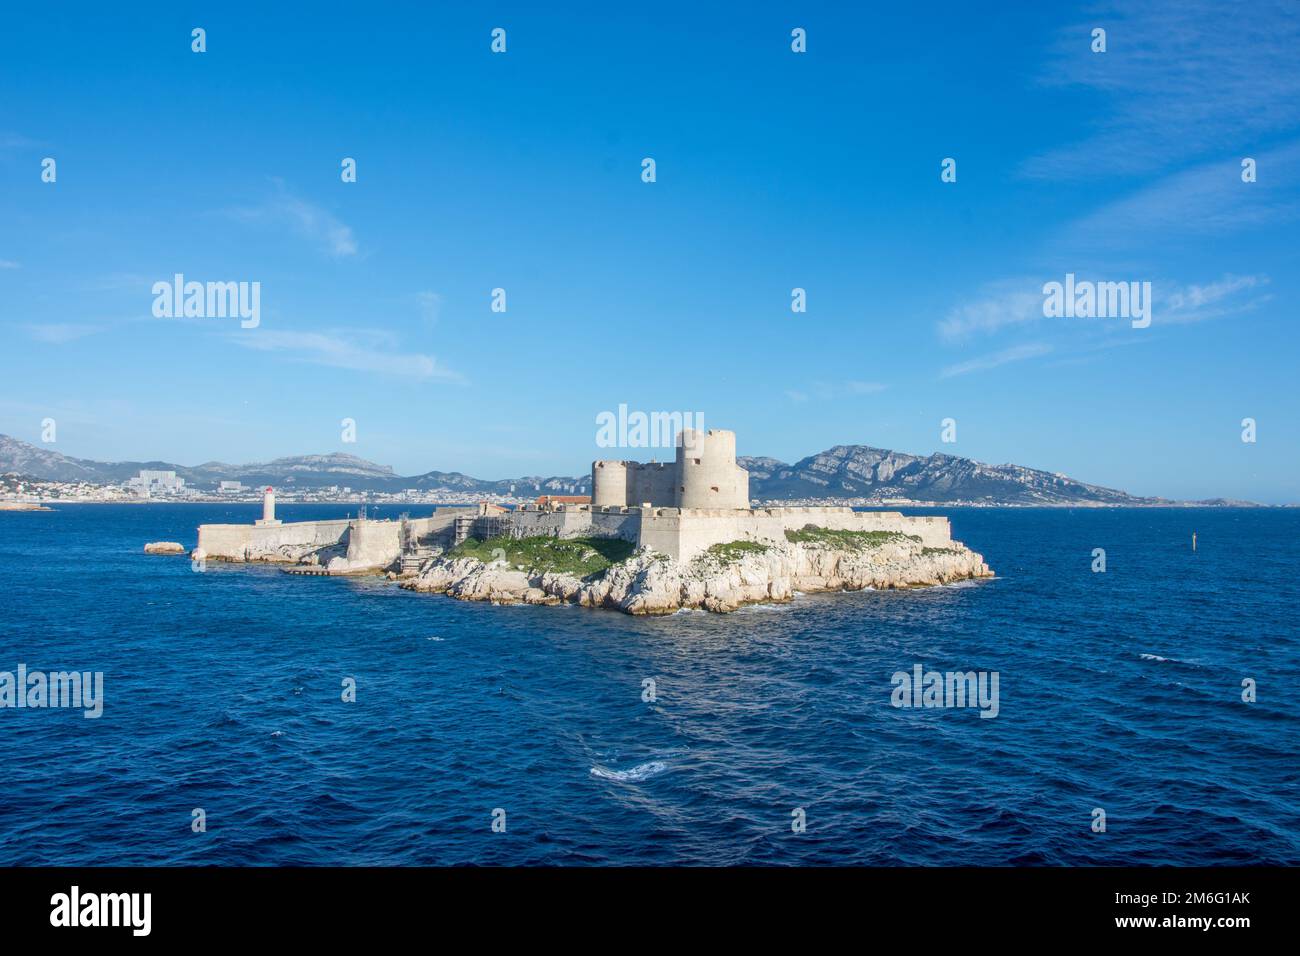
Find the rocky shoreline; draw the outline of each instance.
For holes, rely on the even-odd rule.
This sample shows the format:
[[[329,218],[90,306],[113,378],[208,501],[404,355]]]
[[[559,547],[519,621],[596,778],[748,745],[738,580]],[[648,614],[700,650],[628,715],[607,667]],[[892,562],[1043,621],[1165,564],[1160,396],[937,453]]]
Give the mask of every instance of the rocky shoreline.
[[[954,541],[952,548],[927,548],[907,535],[890,535],[885,541],[867,546],[821,542],[767,544],[732,542],[683,564],[643,548],[597,575],[580,578],[572,574],[453,554],[428,560],[415,576],[400,585],[411,590],[442,594],[462,600],[487,601],[499,604],[575,605],[618,610],[632,615],[663,615],[685,608],[724,613],[748,604],[789,602],[799,593],[923,587],[994,576],[982,556]]]

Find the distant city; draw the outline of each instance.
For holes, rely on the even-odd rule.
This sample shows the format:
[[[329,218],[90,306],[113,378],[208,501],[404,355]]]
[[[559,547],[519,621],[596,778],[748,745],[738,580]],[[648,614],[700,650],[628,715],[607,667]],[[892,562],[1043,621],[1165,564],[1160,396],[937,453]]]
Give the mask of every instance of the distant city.
[[[56,481],[8,473],[0,476],[0,502],[35,503],[59,501],[77,503],[216,502],[249,503],[262,501],[263,486],[247,486],[239,481],[220,480],[215,489],[204,489],[190,485],[173,471],[141,470],[138,475],[120,483],[94,483],[86,481]],[[452,504],[471,504],[485,501],[497,504],[520,504],[536,500],[536,495],[514,495],[446,489],[404,489],[396,492],[367,490],[338,485],[297,488],[276,486],[276,495],[282,503]]]

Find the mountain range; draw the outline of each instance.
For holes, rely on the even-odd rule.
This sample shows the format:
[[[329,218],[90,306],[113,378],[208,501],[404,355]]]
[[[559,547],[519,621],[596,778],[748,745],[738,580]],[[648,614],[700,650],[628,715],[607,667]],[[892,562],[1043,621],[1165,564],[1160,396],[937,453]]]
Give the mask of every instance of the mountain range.
[[[1167,499],[1139,497],[1058,474],[1012,464],[992,465],[944,453],[920,456],[862,445],[840,445],[790,464],[768,457],[740,457],[737,462],[749,471],[752,499],[779,501],[818,499],[904,500],[920,502],[1019,505],[1173,505]],[[267,462],[237,465],[213,461],[191,467],[159,461],[104,462],[74,458],[0,434],[0,473],[13,473],[45,480],[120,484],[144,469],[174,471],[190,485],[209,490],[222,480],[238,480],[251,487],[266,484],[305,489],[344,485],[356,491],[396,492],[406,489],[527,496],[533,494],[590,494],[590,477],[528,476],[512,479],[482,480],[457,472],[430,471],[416,476],[399,476],[392,469],[343,452],[287,457]],[[1187,504],[1242,505],[1248,502],[1214,499]]]

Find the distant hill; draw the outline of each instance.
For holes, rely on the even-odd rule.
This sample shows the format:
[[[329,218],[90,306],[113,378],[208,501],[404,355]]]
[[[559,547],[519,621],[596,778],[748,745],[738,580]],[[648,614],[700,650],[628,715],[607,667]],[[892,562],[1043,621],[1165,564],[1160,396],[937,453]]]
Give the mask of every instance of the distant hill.
[[[347,486],[355,490],[382,491],[449,489],[458,491],[510,494],[512,485],[520,495],[552,493],[586,494],[590,492],[590,475],[579,478],[534,476],[496,481],[481,480],[455,472],[432,471],[416,476],[398,476],[390,466],[377,464],[347,453],[334,453],[285,457],[262,463],[234,464],[211,461],[192,467],[164,461],[103,462],[74,458],[0,434],[0,473],[16,473],[44,480],[119,483],[137,475],[140,470],[173,471],[190,485],[203,489],[214,488],[221,480],[238,480],[249,486],[270,485],[304,488]]]
[[[1138,497],[1057,474],[1011,464],[991,465],[951,455],[918,456],[862,445],[840,445],[790,464],[766,457],[740,457],[738,462],[749,471],[751,498],[776,501],[823,498],[1027,505],[1140,505],[1173,504],[1167,499]],[[173,470],[191,485],[208,490],[222,480],[238,480],[251,487],[264,484],[301,488],[348,486],[358,491],[449,490],[460,492],[528,496],[543,494],[590,494],[590,477],[531,476],[493,481],[477,479],[458,472],[431,471],[415,476],[398,476],[391,468],[345,453],[283,457],[269,462],[238,465],[212,462],[190,467],[161,461],[100,462],[70,457],[0,434],[0,473],[14,472],[46,480],[121,483],[144,469]],[[1188,503],[1210,506],[1251,504],[1224,499]]]
[[[829,497],[850,498],[898,498],[916,501],[993,503],[1025,505],[1042,504],[1145,504],[1168,503],[1159,499],[1134,497],[1124,492],[1086,483],[1061,475],[1011,464],[990,465],[957,456],[938,454],[923,457],[861,445],[842,445],[808,457],[790,466],[770,458],[741,458],[738,462],[750,472],[750,492],[752,498],[780,500]]]
[[[47,480],[66,481],[87,481],[99,483],[113,483],[122,481],[133,476],[141,469],[183,470],[168,463],[159,461],[107,463],[71,457],[0,434],[0,472],[13,472]]]

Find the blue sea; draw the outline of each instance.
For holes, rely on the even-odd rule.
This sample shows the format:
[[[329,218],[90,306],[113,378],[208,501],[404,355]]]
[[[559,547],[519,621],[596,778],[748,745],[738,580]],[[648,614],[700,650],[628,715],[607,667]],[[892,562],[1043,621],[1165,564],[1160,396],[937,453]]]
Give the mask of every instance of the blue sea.
[[[254,520],[258,505],[59,505],[54,513],[0,513],[0,671],[103,671],[105,701],[99,720],[72,709],[0,709],[0,865],[208,864],[1191,865],[1300,863],[1300,626],[1297,622],[1300,510],[946,509],[957,537],[987,557],[996,579],[926,590],[805,596],[790,605],[649,619],[569,607],[495,607],[405,591],[381,578],[301,578],[264,566],[210,565],[196,574],[187,558],[143,555],[145,541],[177,540],[192,548],[198,523]],[[924,670],[998,672],[999,714],[990,720],[973,708],[894,708],[892,674]],[[280,506],[285,520],[344,515],[343,506]],[[1257,701],[1241,700],[1245,678],[1256,681]],[[1095,547],[1105,549],[1106,572],[1093,572]],[[347,678],[356,681],[356,701],[341,700]],[[203,810],[207,832],[193,832],[194,810]],[[1106,831],[1093,832],[1094,810],[1104,810]],[[802,809],[806,831],[791,828]]]

